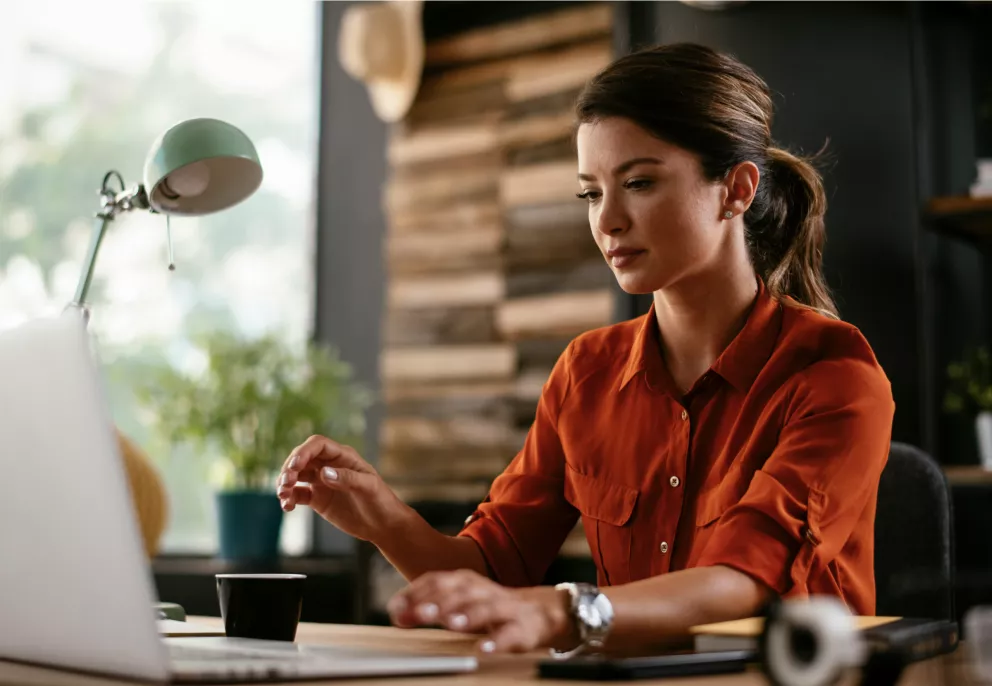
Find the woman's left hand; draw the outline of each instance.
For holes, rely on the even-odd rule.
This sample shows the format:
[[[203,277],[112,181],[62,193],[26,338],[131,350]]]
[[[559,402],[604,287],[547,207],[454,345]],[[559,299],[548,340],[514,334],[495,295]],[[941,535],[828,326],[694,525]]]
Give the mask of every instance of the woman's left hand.
[[[518,589],[507,588],[473,571],[427,572],[389,600],[388,608],[393,624],[402,627],[425,626],[441,626],[453,631],[486,635],[479,643],[479,649],[486,653],[509,652],[526,652],[537,648],[573,644],[578,642],[563,594],[550,587]]]

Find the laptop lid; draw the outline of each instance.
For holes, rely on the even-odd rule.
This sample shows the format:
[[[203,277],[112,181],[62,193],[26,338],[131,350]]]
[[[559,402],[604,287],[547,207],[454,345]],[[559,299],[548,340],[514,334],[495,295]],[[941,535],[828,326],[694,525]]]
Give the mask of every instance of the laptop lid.
[[[153,620],[154,587],[141,544],[127,480],[105,401],[101,380],[82,321],[69,311],[60,318],[38,320],[0,334],[0,482],[5,486],[0,502],[0,658],[159,681],[168,679],[167,657]]]

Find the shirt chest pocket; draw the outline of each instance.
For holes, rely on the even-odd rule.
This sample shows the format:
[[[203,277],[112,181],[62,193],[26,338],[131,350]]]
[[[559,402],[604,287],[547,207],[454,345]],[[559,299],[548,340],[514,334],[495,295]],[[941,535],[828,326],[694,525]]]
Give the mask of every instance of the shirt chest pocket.
[[[594,561],[597,567],[600,586],[606,586],[627,583],[630,579],[630,560],[632,535],[630,522],[639,494],[637,489],[581,473],[566,464],[565,477],[565,497],[581,514],[584,528]]]

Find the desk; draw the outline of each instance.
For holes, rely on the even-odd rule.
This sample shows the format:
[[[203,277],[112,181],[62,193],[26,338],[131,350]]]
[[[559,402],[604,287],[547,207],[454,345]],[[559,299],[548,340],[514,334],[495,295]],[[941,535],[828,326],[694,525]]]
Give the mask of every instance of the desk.
[[[298,643],[333,644],[403,651],[451,654],[469,654],[473,652],[476,638],[441,630],[425,629],[407,630],[385,627],[301,623],[297,636]],[[508,686],[522,682],[564,686],[581,682],[540,680],[535,677],[535,663],[547,654],[539,652],[525,655],[480,656],[480,671],[461,675],[327,681],[330,686],[349,684],[356,686]],[[121,686],[130,682],[74,674],[0,661],[0,684],[15,684],[22,686]],[[938,686],[969,683],[960,652],[911,666],[899,683],[908,686]],[[635,685],[654,686],[682,685],[693,686],[763,686],[767,683],[758,671],[736,675],[627,682]],[[188,621],[220,627],[220,620],[216,618],[190,617]]]

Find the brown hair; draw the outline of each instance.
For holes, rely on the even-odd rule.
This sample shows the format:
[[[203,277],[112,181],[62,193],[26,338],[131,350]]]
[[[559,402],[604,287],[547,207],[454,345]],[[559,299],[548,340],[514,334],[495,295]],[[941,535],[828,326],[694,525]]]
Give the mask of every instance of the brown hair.
[[[744,216],[745,236],[753,266],[774,296],[791,296],[795,301],[837,317],[837,311],[821,271],[826,200],[821,177],[808,159],[774,147],[770,136],[773,105],[768,85],[752,70],[733,57],[696,44],[684,43],[654,47],[621,57],[595,76],[582,91],[575,106],[578,124],[590,123],[609,117],[626,117],[656,137],[697,154],[707,179],[720,180],[739,162],[752,161],[762,174],[754,199]]]

